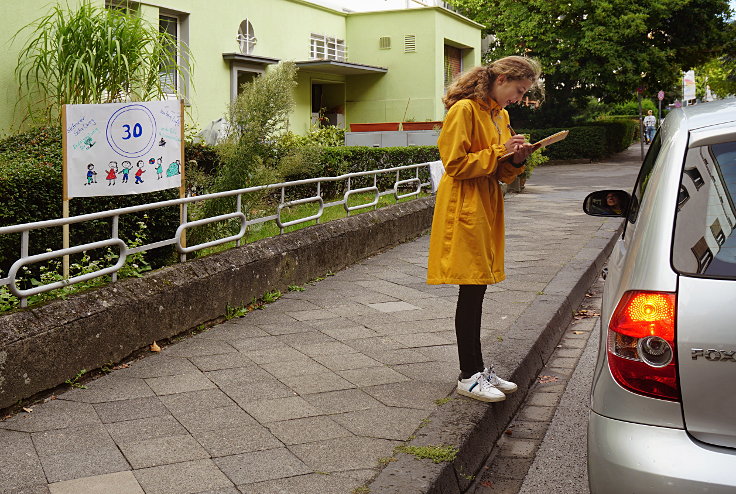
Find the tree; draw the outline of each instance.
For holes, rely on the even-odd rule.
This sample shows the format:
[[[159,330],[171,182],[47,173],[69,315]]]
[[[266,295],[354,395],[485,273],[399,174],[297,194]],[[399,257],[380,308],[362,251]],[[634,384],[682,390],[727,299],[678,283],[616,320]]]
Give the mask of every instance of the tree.
[[[282,62],[275,68],[257,77],[251,82],[243,84],[237,99],[229,108],[228,135],[218,146],[217,150],[223,165],[218,171],[215,181],[214,191],[223,191],[247,187],[264,182],[258,178],[264,175],[264,170],[275,170],[278,164],[274,148],[280,136],[288,130],[288,117],[295,107],[294,92],[297,67],[293,62]]]
[[[677,83],[681,70],[691,68],[718,55],[725,41],[725,27],[729,9],[727,0],[562,0],[451,0],[464,14],[486,26],[486,32],[495,39],[485,58],[492,59],[511,54],[522,54],[538,58],[543,65],[545,89],[550,106],[572,104],[591,96],[610,102],[628,100],[639,86],[653,94],[660,89],[668,89]]]
[[[28,40],[20,51],[15,73],[19,87],[21,110],[34,123],[58,125],[61,105],[66,104],[99,103],[160,99],[170,92],[169,81],[164,75],[175,71],[180,78],[190,70],[188,49],[169,35],[136,14],[93,6],[86,0],[74,11],[56,4],[48,14],[30,23],[15,34],[14,41],[29,32]]]
[[[715,59],[709,61],[695,68],[697,88],[697,93],[699,97],[705,96],[705,86],[709,86],[712,92],[719,97],[727,97],[725,96],[736,94],[736,21],[732,21],[728,26],[728,37],[730,40],[726,45],[723,55]]]

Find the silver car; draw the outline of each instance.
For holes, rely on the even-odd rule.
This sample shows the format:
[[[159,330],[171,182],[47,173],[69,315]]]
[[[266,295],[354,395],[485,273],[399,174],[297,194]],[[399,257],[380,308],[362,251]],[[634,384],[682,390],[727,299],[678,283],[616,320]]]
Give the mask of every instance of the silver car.
[[[584,210],[590,215],[624,217],[624,230],[609,259],[602,304],[599,352],[592,388],[588,432],[588,470],[591,493],[736,493],[736,100],[724,100],[677,109],[669,114],[650,145],[632,194],[615,189],[594,192],[585,199]]]

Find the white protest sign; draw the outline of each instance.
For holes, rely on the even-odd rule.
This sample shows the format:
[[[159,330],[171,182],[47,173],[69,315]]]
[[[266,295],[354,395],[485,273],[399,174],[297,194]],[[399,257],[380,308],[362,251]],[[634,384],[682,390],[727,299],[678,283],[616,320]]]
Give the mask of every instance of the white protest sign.
[[[64,105],[64,160],[65,198],[136,194],[181,187],[183,170],[182,116],[182,103],[177,100],[167,101],[68,105]]]
[[[692,100],[696,98],[696,86],[695,73],[693,69],[689,71],[685,72],[682,79],[683,83],[683,100],[687,101]]]

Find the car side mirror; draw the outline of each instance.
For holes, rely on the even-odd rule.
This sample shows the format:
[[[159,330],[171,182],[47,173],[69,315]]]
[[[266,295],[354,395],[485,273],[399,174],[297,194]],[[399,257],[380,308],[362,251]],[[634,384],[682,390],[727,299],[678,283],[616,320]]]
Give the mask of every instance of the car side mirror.
[[[583,209],[585,213],[592,216],[613,217],[626,217],[631,197],[626,191],[620,190],[601,190],[589,194],[585,199],[583,205]]]

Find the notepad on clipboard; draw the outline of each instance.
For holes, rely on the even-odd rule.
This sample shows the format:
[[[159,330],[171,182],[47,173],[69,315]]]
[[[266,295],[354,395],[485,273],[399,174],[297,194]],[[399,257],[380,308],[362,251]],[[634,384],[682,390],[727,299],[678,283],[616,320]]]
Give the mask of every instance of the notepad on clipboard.
[[[568,130],[564,130],[551,135],[534,143],[533,146],[535,151],[565,139],[568,136],[569,132]],[[507,160],[513,157],[514,152],[503,154],[499,159],[499,161]]]

